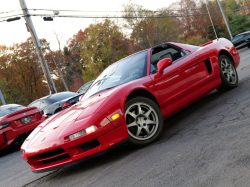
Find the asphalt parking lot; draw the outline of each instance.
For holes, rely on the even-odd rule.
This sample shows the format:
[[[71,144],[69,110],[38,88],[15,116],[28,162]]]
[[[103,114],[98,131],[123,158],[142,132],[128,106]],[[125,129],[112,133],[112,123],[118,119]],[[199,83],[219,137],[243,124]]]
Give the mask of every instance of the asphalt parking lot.
[[[139,149],[132,149],[127,146],[122,147],[97,158],[66,168],[50,172],[39,174],[33,174],[28,165],[21,157],[22,152],[18,150],[18,146],[1,151],[0,156],[0,187],[35,186],[37,187],[56,186],[64,187],[72,186],[91,186],[95,187],[132,186],[169,186],[190,186],[194,187],[207,186],[224,186],[228,187],[233,186],[250,186],[250,86],[250,49],[244,49],[240,51],[241,63],[237,70],[239,75],[239,86],[235,89],[225,93],[214,91],[195,103],[165,121],[165,126],[161,137],[154,143],[146,147]]]

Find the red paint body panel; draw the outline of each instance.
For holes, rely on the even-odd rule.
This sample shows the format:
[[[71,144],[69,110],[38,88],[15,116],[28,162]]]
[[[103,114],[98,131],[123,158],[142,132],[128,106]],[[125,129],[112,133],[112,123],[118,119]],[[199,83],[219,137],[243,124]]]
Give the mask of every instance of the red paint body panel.
[[[165,69],[162,74],[150,74],[150,67],[151,49],[148,50],[147,75],[141,78],[126,83],[107,90],[81,101],[72,107],[61,112],[44,121],[28,138],[24,143],[21,148],[24,152],[23,159],[29,162],[32,171],[37,172],[55,168],[104,151],[124,140],[129,137],[124,116],[125,104],[130,94],[136,93],[147,93],[153,96],[157,102],[165,119],[194,102],[213,90],[219,87],[221,83],[218,61],[219,53],[226,52],[234,59],[235,67],[238,67],[240,60],[239,54],[231,42],[225,39],[219,39],[209,43],[197,50],[193,49],[181,44],[170,43],[190,53]],[[96,131],[82,136],[72,141],[66,138],[70,135],[83,130],[94,125],[97,127]],[[86,151],[83,146],[92,142],[98,142]],[[113,121],[111,117],[117,113],[121,114],[119,118]],[[211,70],[210,72],[204,62],[211,64]]]
[[[9,121],[11,123],[10,126],[0,130],[0,150],[6,147],[12,143],[18,136],[27,132],[31,131],[36,128],[39,124],[45,120],[45,116],[41,115],[40,116],[39,109],[35,107],[30,107],[7,115],[2,117],[0,117],[0,123],[3,122]],[[22,118],[27,116],[31,116],[30,117],[32,121],[31,122],[26,124],[22,124],[21,119]],[[24,117],[24,113],[26,114]]]

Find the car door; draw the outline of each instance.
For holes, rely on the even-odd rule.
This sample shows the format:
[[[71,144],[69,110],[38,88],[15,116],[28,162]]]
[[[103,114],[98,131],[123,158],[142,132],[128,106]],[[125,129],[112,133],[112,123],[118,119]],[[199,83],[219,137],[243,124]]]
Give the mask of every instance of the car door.
[[[168,111],[180,105],[196,96],[205,90],[206,86],[206,79],[208,75],[208,72],[205,66],[204,61],[204,56],[201,50],[195,52],[195,55],[183,51],[179,49],[174,46],[174,49],[184,53],[184,56],[180,57],[177,59],[173,59],[173,64],[168,67],[164,70],[163,74],[159,74],[155,73],[150,75],[150,76],[154,82],[156,88],[165,106]],[[153,56],[153,52],[151,56]]]

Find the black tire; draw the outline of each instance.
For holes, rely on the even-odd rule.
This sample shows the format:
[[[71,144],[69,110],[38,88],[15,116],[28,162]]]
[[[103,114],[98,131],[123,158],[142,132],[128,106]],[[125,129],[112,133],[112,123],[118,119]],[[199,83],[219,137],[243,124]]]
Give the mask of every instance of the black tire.
[[[155,141],[159,136],[162,131],[163,127],[163,117],[160,109],[156,103],[149,99],[144,97],[134,97],[126,102],[125,107],[125,118],[129,134],[129,138],[130,142],[133,146],[144,146],[149,144]]]
[[[224,92],[232,89],[238,86],[238,75],[236,70],[234,64],[231,59],[224,55],[220,55],[222,56],[219,56],[219,61],[220,75],[222,82],[222,83],[218,89],[217,90],[221,92]]]

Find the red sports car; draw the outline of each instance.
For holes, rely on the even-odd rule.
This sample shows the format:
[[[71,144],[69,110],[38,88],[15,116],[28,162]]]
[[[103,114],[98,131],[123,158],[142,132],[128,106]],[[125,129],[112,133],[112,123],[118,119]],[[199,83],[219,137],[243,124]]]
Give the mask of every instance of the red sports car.
[[[44,116],[39,113],[39,109],[35,107],[28,108],[24,106],[15,104],[10,104],[6,105],[0,106],[0,150],[6,147],[12,143],[14,141],[23,140],[27,137],[29,132],[36,128],[39,124],[45,120],[45,116]]]
[[[238,76],[236,70],[239,64],[240,59],[239,54],[231,42],[225,39],[218,39],[205,44],[199,47],[184,44],[172,43],[165,43],[137,53],[123,59],[111,65],[103,71],[101,75],[96,79],[81,100],[70,108],[59,113],[46,120],[35,129],[22,145],[21,149],[23,152],[22,158],[30,164],[31,170],[35,173],[57,169],[66,166],[100,155],[117,146],[126,142],[130,143],[137,146],[143,146],[151,143],[158,137],[162,130],[163,126],[163,120],[174,114],[202,97],[213,90],[225,91],[236,87],[238,83]]]

